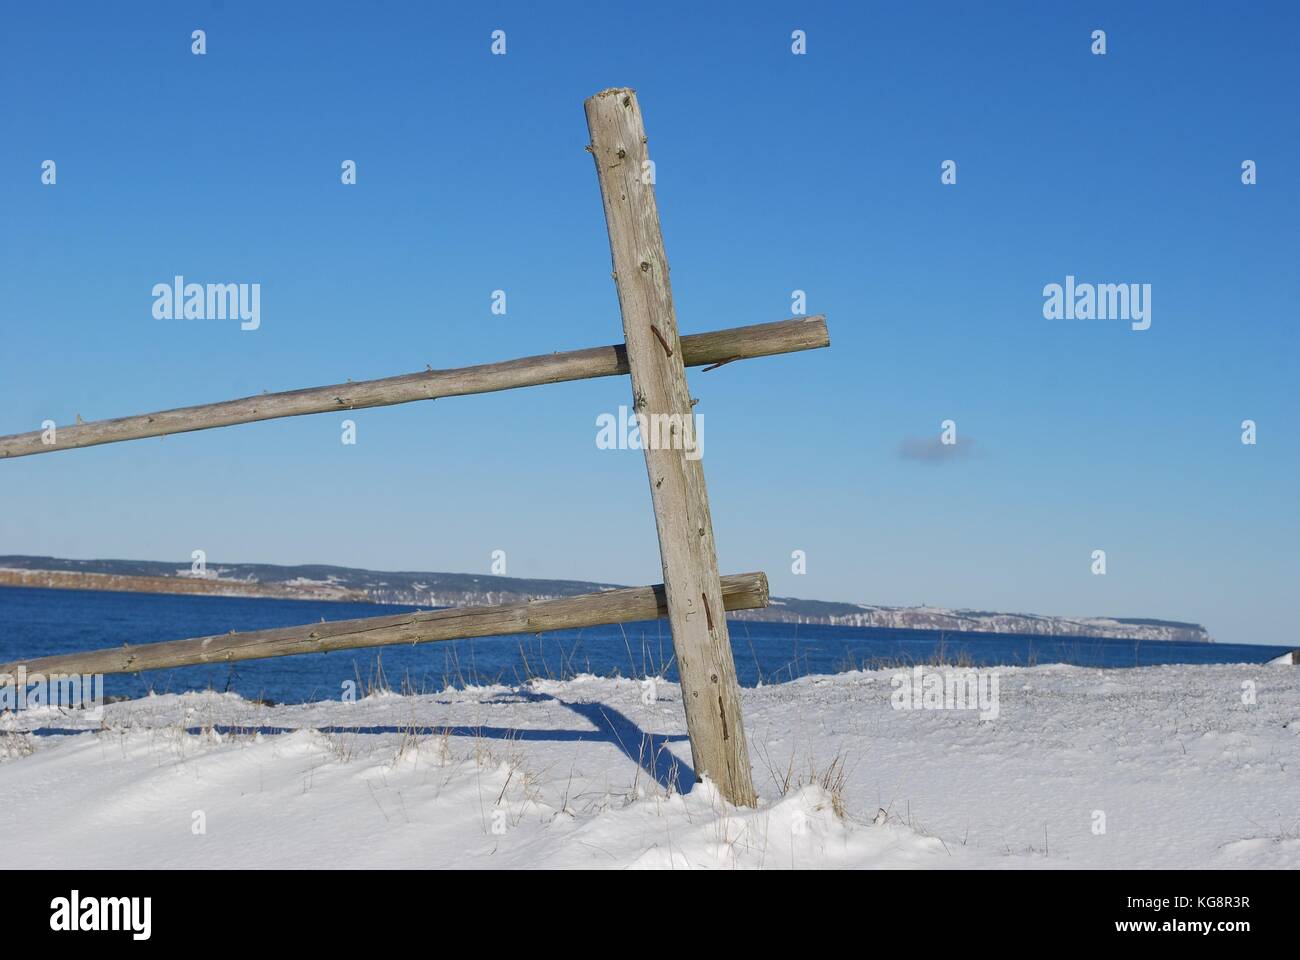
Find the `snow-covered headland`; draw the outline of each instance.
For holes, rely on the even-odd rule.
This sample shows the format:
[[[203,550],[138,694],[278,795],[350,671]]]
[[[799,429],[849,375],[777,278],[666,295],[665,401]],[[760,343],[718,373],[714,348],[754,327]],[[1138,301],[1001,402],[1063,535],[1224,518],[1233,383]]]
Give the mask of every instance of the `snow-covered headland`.
[[[911,702],[892,671],[853,672],[742,691],[747,731],[762,803],[756,811],[731,809],[707,783],[691,786],[680,691],[670,683],[588,678],[410,696],[382,693],[355,701],[269,706],[215,693],[158,696],[104,706],[102,722],[41,708],[0,717],[0,832],[12,862],[70,867],[688,867],[721,868],[852,867],[1300,867],[1300,687],[1290,666],[1172,666],[1117,670],[1039,666],[998,669],[996,712]]]

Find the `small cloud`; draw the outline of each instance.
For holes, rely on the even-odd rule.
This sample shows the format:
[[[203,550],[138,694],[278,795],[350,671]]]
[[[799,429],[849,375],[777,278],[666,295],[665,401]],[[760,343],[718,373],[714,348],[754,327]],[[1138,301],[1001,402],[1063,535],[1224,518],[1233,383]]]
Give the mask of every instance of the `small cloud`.
[[[937,437],[908,437],[901,442],[898,453],[901,459],[934,463],[939,463],[966,457],[973,451],[974,439],[963,435],[955,444],[945,444]]]

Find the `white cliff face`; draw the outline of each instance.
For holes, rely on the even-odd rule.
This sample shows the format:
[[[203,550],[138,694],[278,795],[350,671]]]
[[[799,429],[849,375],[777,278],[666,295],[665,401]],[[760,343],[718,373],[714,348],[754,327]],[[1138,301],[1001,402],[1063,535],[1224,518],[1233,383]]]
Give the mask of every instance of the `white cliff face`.
[[[1105,637],[1148,641],[1214,642],[1205,628],[1198,624],[1142,619],[1122,619],[1099,617],[1067,617],[1004,613],[930,607],[893,607],[823,603],[786,598],[773,598],[773,605],[767,609],[732,613],[733,618],[784,622],[821,623],[842,626],[1022,634],[1049,636]]]

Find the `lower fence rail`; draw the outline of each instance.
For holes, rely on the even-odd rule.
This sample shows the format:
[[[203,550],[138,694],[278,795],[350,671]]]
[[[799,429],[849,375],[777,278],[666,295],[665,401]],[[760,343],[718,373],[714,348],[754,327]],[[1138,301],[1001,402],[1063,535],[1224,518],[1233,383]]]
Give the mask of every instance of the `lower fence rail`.
[[[115,674],[351,649],[507,635],[529,634],[666,617],[669,612],[663,584],[607,590],[599,593],[488,606],[461,607],[339,621],[135,645],[39,658],[0,665],[0,684],[12,682],[22,667],[28,675]],[[768,580],[762,571],[722,577],[723,601],[726,610],[754,609],[768,606]]]

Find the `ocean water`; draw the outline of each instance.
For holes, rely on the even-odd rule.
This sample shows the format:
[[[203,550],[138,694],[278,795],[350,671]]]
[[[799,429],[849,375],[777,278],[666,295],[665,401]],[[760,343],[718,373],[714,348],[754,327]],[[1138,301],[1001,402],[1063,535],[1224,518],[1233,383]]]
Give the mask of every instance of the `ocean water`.
[[[563,678],[581,672],[639,677],[660,673],[676,681],[668,622],[650,621],[550,633],[316,654],[105,677],[105,695],[125,696],[212,689],[280,703],[338,699],[349,680],[362,696],[373,685],[428,693],[452,685],[522,682],[531,677]],[[1292,648],[1219,643],[1209,644],[825,626],[731,620],[731,636],[740,682],[747,686],[851,669],[942,662],[984,667],[1062,663],[1113,668],[1172,663],[1262,663],[1288,652]],[[248,630],[396,613],[417,608],[368,604],[0,587],[0,661]]]

